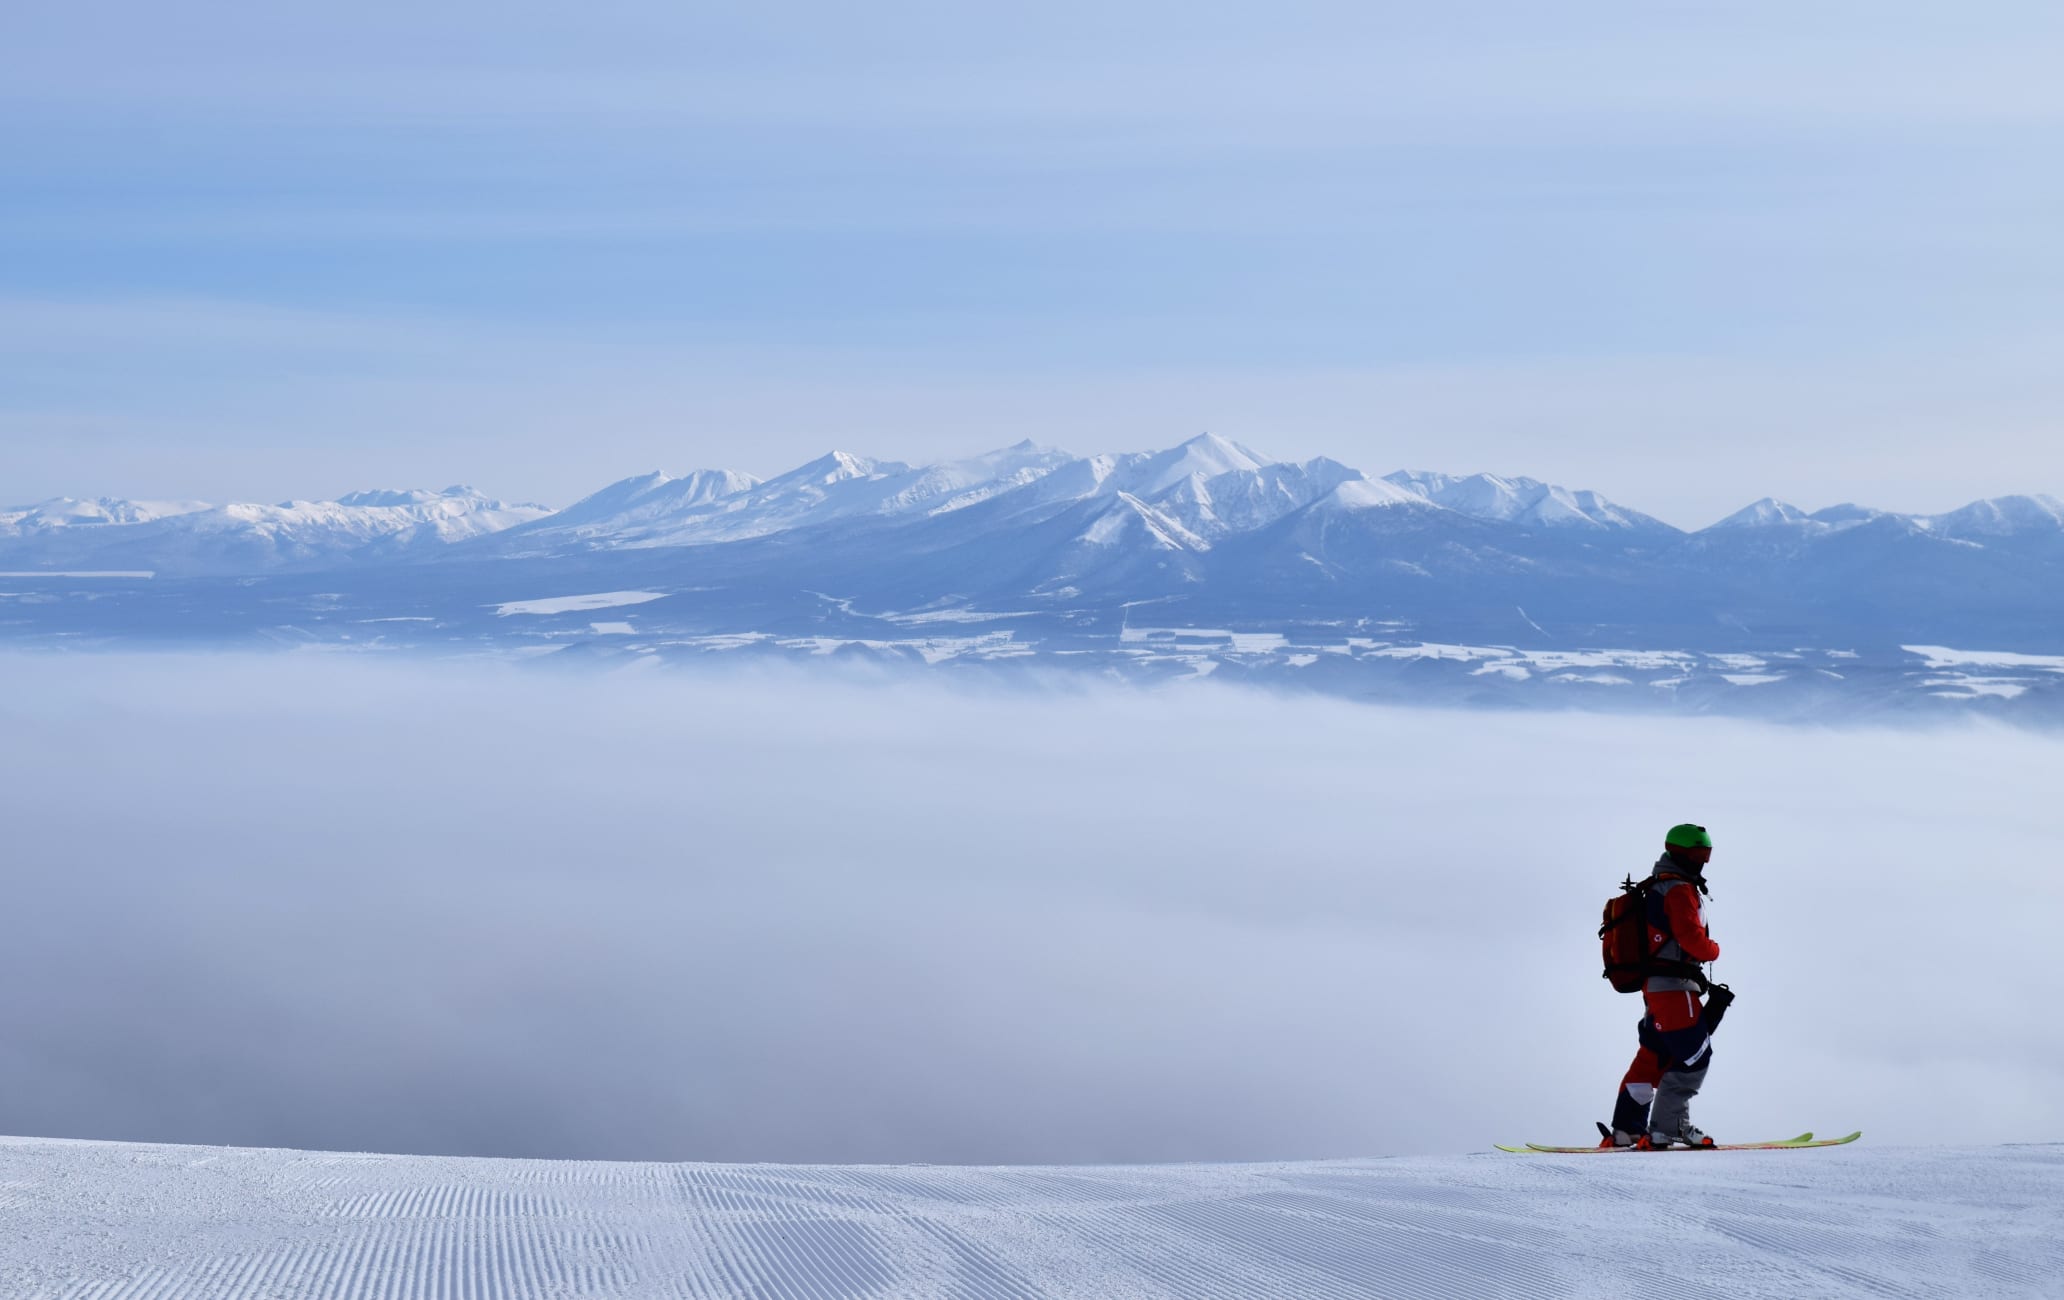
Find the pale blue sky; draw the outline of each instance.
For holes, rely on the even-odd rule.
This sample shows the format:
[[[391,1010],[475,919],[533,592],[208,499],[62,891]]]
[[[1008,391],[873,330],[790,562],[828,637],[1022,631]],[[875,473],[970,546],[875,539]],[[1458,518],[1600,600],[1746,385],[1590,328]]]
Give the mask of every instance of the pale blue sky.
[[[1681,524],[1700,525],[1760,494],[1933,510],[2007,490],[2064,491],[2063,11],[2051,4],[1291,4],[793,5],[400,3],[237,5],[27,0],[0,20],[0,503],[64,493],[271,499],[456,481],[555,505],[639,470],[724,466],[769,474],[834,446],[916,460],[1032,438],[1084,451],[1165,445],[1207,427],[1283,457],[1328,454],[1378,473],[1404,467],[1527,473],[1598,490]]]

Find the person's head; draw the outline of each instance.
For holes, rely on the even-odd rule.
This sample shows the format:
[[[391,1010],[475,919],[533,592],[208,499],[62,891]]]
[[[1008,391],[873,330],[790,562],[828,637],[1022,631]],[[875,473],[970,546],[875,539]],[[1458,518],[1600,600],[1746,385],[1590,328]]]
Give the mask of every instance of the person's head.
[[[1706,828],[1697,824],[1683,823],[1672,827],[1666,834],[1665,845],[1666,854],[1674,862],[1693,870],[1694,874],[1702,871],[1712,856],[1712,840]]]

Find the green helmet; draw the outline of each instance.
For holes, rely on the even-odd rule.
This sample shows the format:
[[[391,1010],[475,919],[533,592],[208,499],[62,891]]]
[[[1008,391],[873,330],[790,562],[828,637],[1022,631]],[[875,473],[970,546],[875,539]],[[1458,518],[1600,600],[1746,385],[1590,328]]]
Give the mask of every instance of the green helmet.
[[[1683,848],[1713,848],[1712,840],[1706,828],[1697,824],[1683,823],[1672,827],[1666,834],[1665,846]]]

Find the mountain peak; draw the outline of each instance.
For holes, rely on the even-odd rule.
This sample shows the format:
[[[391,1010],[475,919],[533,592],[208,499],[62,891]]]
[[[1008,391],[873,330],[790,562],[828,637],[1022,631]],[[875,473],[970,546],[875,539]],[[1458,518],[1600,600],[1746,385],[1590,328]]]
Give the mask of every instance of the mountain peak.
[[[2001,537],[2026,533],[2052,533],[2064,531],[2064,503],[2047,494],[2023,494],[1984,499],[1973,502],[1955,511],[1928,518],[1925,522],[1933,531],[1952,537],[1984,536]]]
[[[1812,512],[1809,517],[1816,522],[1838,525],[1865,523],[1885,516],[1887,512],[1851,503],[1842,503]]]
[[[1318,502],[1315,508],[1359,510],[1403,506],[1425,506],[1433,504],[1426,496],[1387,480],[1360,478],[1340,483]]]
[[[484,495],[469,486],[454,485],[439,491],[420,489],[375,489],[358,491],[336,498],[336,504],[349,507],[401,507],[418,506],[449,499],[468,500],[485,500]]]
[[[1177,445],[1179,449],[1190,450],[1203,454],[1208,453],[1230,458],[1243,458],[1259,464],[1265,462],[1265,458],[1242,445],[1224,437],[1207,431],[1194,436]]]
[[[1164,451],[1148,454],[1126,470],[1122,487],[1144,498],[1154,497],[1192,475],[1207,480],[1228,473],[1261,470],[1267,462],[1260,456],[1237,444],[1216,435],[1205,433]]]
[[[1771,497],[1764,497],[1710,526],[1715,529],[1751,528],[1805,524],[1815,522],[1806,513],[1795,506]]]
[[[878,461],[841,450],[833,450],[797,468],[768,480],[764,486],[785,486],[809,483],[825,486],[847,481],[875,477],[880,475],[907,472],[910,467],[900,462]]]
[[[1185,441],[1170,450],[1203,469],[1207,478],[1222,472],[1258,469],[1271,462],[1264,456],[1234,441],[1206,431]]]
[[[1538,526],[1619,529],[1662,528],[1666,526],[1645,514],[1621,507],[1596,492],[1570,489],[1526,477],[1509,477],[1487,473],[1459,476],[1427,471],[1402,471],[1386,476],[1387,482],[1420,495],[1435,504],[1486,521]]]
[[[23,506],[0,509],[0,531],[37,531],[85,526],[137,524],[182,515],[193,514],[211,508],[207,503],[191,501],[137,501],[102,496],[88,499],[58,497]]]

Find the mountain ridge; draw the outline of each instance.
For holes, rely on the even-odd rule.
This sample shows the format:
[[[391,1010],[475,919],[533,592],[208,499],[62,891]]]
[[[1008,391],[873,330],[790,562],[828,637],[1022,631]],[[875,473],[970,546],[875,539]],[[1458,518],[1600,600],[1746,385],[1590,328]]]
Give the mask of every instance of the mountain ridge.
[[[1322,503],[1334,510],[1423,504],[1467,518],[1503,525],[1676,539],[1759,532],[1768,538],[1816,538],[1880,520],[1942,538],[1975,542],[2064,532],[2064,501],[2043,493],[1984,498],[1933,516],[1842,504],[1810,512],[1768,496],[1701,529],[1683,530],[1597,493],[1519,476],[1399,470],[1378,478],[1329,458],[1282,463],[1217,435],[1203,434],[1165,450],[1078,456],[1028,440],[977,456],[919,466],[836,450],[767,480],[727,469],[700,468],[679,476],[655,471],[614,481],[562,509],[495,500],[467,487],[358,491],[327,501],[288,501],[270,505],[64,497],[0,510],[0,562],[25,568],[98,562],[97,547],[116,548],[127,563],[149,558],[152,543],[163,546],[163,571],[237,573],[245,566],[321,567],[322,563],[391,558],[429,543],[461,544],[499,536],[495,554],[540,556],[566,549],[691,546],[744,540],[850,519],[885,519],[917,511],[946,515],[997,497],[1011,497],[1022,514],[1101,496],[1127,495],[1137,502],[1154,534],[1199,550]],[[267,536],[279,545],[218,546],[219,556],[176,540],[186,534],[236,535],[253,542]]]
[[[0,553],[11,563],[36,563],[28,543],[91,527],[99,545],[138,538],[121,530],[158,523],[164,533],[232,528],[286,532],[303,523],[303,561],[321,561],[326,543],[342,556],[356,543],[425,523],[441,542],[462,543],[504,532],[537,543],[525,553],[549,553],[553,547],[682,547],[747,539],[844,518],[883,518],[916,509],[943,515],[1045,481],[1020,501],[1027,509],[1124,491],[1192,537],[1212,541],[1257,528],[1333,494],[1333,508],[1369,508],[1419,502],[1487,522],[1696,539],[1746,529],[1821,535],[1881,519],[1963,542],[2064,531],[2064,501],[2042,492],[1983,497],[1942,514],[1905,514],[1844,503],[1811,513],[1769,496],[1702,528],[1679,528],[1597,493],[1514,475],[1451,475],[1434,470],[1399,470],[1379,478],[1326,457],[1284,463],[1208,432],[1165,450],[1077,455],[1027,440],[977,456],[919,465],[834,451],[766,480],[725,468],[697,468],[677,477],[656,471],[613,481],[558,511],[527,501],[496,501],[469,487],[358,490],[324,502],[292,499],[267,506],[244,502],[134,501],[117,497],[60,497],[0,509]],[[381,520],[350,512],[415,511],[413,520]],[[333,540],[305,527],[319,520],[331,529]],[[83,548],[86,532],[75,532],[70,545]]]
[[[1040,663],[1144,679],[1208,673],[1346,694],[1445,703],[1756,712],[1792,716],[1946,707],[2064,720],[2064,503],[2039,495],[1993,498],[1929,517],[1844,505],[1808,513],[1771,499],[1691,533],[1596,494],[1521,477],[1404,471],[1380,478],[1325,457],[1283,463],[1208,435],[1163,451],[1076,455],[1030,442],[929,466],[834,452],[769,480],[725,470],[631,475],[559,511],[494,501],[470,489],[357,492],[338,502],[151,509],[110,500],[0,513],[0,639],[27,645],[280,644],[554,656],[564,662],[693,661],[711,654],[840,658],[1015,671]]]

